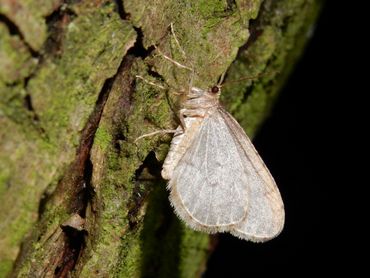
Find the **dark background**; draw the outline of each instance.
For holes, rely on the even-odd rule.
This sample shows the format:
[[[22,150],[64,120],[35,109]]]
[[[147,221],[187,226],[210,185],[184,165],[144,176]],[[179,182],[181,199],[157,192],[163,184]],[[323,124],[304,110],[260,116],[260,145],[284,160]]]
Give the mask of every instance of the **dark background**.
[[[351,117],[354,110],[360,110],[358,95],[365,92],[357,85],[362,75],[367,69],[361,70],[362,57],[360,58],[364,35],[359,36],[362,16],[359,14],[366,8],[347,1],[327,1],[322,11],[313,36],[306,49],[304,54],[282,92],[271,115],[259,132],[254,142],[257,149],[275,178],[284,200],[286,212],[286,222],[284,230],[280,236],[266,243],[258,244],[243,241],[227,234],[220,234],[218,245],[209,259],[204,277],[256,277],[261,274],[270,273],[274,275],[289,273],[299,277],[310,272],[318,274],[325,270],[336,272],[350,269],[353,273],[359,269],[348,262],[357,252],[350,252],[345,247],[347,243],[361,246],[362,238],[367,237],[366,230],[359,229],[358,224],[348,212],[350,192],[356,190],[355,174],[348,176],[347,164],[352,167],[359,163],[355,160],[348,160],[348,154],[354,152],[355,145],[349,141],[357,136],[358,132]],[[344,184],[348,187],[348,198],[345,202],[338,198],[336,192],[341,192]]]

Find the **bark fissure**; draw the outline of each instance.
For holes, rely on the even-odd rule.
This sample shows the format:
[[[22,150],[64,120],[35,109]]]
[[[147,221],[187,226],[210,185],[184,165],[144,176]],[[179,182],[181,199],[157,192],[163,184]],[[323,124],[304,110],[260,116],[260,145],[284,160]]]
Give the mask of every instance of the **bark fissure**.
[[[31,125],[41,138],[48,141],[48,136],[32,103],[32,96],[28,91],[28,85],[32,78],[36,76],[38,72],[42,67],[46,57],[56,57],[62,55],[62,48],[65,30],[65,28],[73,19],[76,15],[73,11],[68,8],[67,3],[68,1],[63,1],[50,15],[45,17],[45,21],[48,29],[48,36],[40,51],[35,51],[27,42],[23,34],[17,25],[10,19],[6,15],[0,14],[0,22],[4,23],[12,36],[18,36],[32,57],[37,63],[34,68],[30,71],[28,75],[6,86],[11,86],[22,85],[23,89],[28,93],[23,97],[24,107],[27,110]]]
[[[67,192],[73,188],[75,193],[71,195],[69,199],[76,201],[69,204],[69,214],[78,213],[81,217],[85,217],[87,204],[94,198],[94,190],[91,186],[91,177],[93,170],[93,165],[90,160],[90,152],[96,131],[111,89],[116,81],[116,78],[121,76],[125,72],[129,72],[135,57],[144,58],[150,55],[154,48],[145,49],[140,38],[140,30],[137,28],[138,38],[133,46],[129,49],[126,55],[123,59],[115,75],[111,78],[107,79],[99,95],[94,111],[90,116],[81,136],[80,144],[77,150],[77,157],[72,167],[72,176],[76,177],[68,180],[72,180],[74,184],[59,183],[63,186],[58,187],[53,195],[60,196],[63,192]],[[142,207],[149,193],[150,192],[140,186],[141,173],[144,168],[148,168],[148,164],[153,163],[153,153],[151,153],[137,170],[136,180],[134,189],[133,196],[128,203],[128,210],[129,226],[132,231],[140,221],[136,219],[138,213]],[[73,254],[67,257],[73,258],[74,262],[66,261],[64,266],[58,265],[58,273],[63,274],[72,271],[78,259],[83,251],[83,247],[85,244],[85,236],[89,236],[84,232],[73,230],[73,233],[66,234],[68,243],[73,242],[75,244],[66,244],[65,253]],[[128,117],[131,109],[132,103],[131,101],[133,90],[123,90],[129,94],[123,93],[118,104],[126,118]],[[117,130],[114,134],[114,144],[117,148],[118,152],[120,149],[118,141],[126,141],[122,131]],[[157,176],[159,164],[157,161],[157,169],[153,171],[153,167],[150,167],[150,172],[156,171]],[[127,88],[131,88],[133,84],[126,83]]]
[[[100,92],[93,111],[90,115],[81,134],[80,143],[76,151],[76,158],[58,184],[55,190],[50,196],[46,196],[41,200],[39,208],[39,225],[44,226],[47,230],[48,220],[51,212],[58,214],[63,211],[72,218],[76,215],[82,219],[86,218],[86,209],[88,205],[94,197],[94,190],[90,185],[93,169],[93,165],[90,159],[90,152],[96,131],[98,127],[108,97],[117,76],[121,74],[123,68],[126,63],[127,58],[125,56],[116,74],[112,77],[106,80]],[[86,239],[88,235],[85,229],[80,230],[60,223],[48,238],[45,242],[53,242],[45,245],[45,255],[50,258],[44,261],[54,262],[43,265],[34,266],[34,273],[49,273],[53,270],[55,277],[67,277],[73,270],[79,258],[82,254]],[[39,234],[38,241],[42,241],[45,235]],[[31,110],[32,105],[29,103]]]
[[[34,108],[32,103],[32,99],[30,94],[27,94],[24,98],[24,104],[25,108],[29,111],[31,115],[30,116],[32,119],[33,126],[34,126],[38,133],[41,137],[46,138],[47,134],[45,131],[45,129],[40,125],[40,121],[39,117],[36,112]]]
[[[153,183],[158,182],[161,178],[161,174],[162,164],[157,160],[153,151],[151,151],[144,160],[143,162],[135,172],[134,184],[135,184],[132,197],[129,203],[128,208],[128,213],[130,229],[134,229],[138,223],[136,217],[139,211],[147,200],[148,197],[152,190],[152,188],[144,187],[141,185],[146,183],[153,185]]]
[[[133,47],[128,51],[128,55],[132,55],[136,57],[139,57],[143,59],[151,55],[155,48],[154,46],[150,46],[147,48],[144,47],[143,40],[143,33],[142,29],[138,27],[134,27],[134,31],[135,30],[137,34],[137,38],[135,43]]]
[[[63,53],[63,47],[64,37],[68,24],[73,21],[73,19],[77,17],[76,13],[72,10],[65,4],[61,4],[59,8],[54,11],[48,16],[45,19],[47,26],[49,35],[46,40],[44,44],[43,51],[44,55],[41,56],[41,59],[45,55],[52,57],[60,57]]]
[[[67,182],[61,182],[53,194],[55,198],[64,198],[66,192],[68,192],[68,199],[66,205],[66,209],[70,215],[77,214],[82,218],[85,218],[87,205],[92,199],[94,195],[94,191],[90,183],[93,170],[93,166],[90,159],[90,152],[94,138],[104,107],[117,74],[106,80],[96,102],[95,108],[93,112],[90,116],[82,132],[80,143],[76,153],[77,155],[76,159],[67,175],[63,180],[67,180]],[[63,253],[61,257],[62,261],[55,267],[55,277],[67,277],[73,270],[78,258],[83,250],[87,233],[83,230],[81,231],[68,227],[63,228],[65,239]]]
[[[39,52],[35,51],[26,41],[24,38],[24,37],[18,26],[10,19],[5,15],[0,13],[0,22],[4,23],[7,27],[11,35],[17,35],[22,41],[27,48],[27,49],[32,56],[32,57],[36,58],[39,56]]]
[[[118,14],[119,14],[121,19],[125,20],[129,20],[130,18],[130,14],[126,13],[125,8],[124,10],[123,0],[114,0],[115,3],[117,7]]]

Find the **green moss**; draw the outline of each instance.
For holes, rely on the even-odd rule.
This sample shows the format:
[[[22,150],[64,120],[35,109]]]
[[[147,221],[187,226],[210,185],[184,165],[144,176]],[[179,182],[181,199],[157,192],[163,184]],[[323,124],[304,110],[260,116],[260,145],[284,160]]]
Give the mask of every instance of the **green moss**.
[[[1,260],[0,263],[0,275],[4,275],[10,272],[13,266],[13,260],[7,259],[9,260]]]
[[[304,0],[298,1],[265,1],[260,16],[261,20],[256,22],[255,27],[262,34],[247,49],[239,54],[238,58],[232,65],[228,71],[228,76],[226,82],[250,76],[251,77],[262,74],[263,76],[254,80],[245,80],[235,84],[225,86],[223,92],[222,101],[231,113],[237,118],[239,122],[246,130],[249,135],[253,136],[260,125],[268,114],[277,95],[280,90],[298,58],[303,50],[304,45],[307,41],[307,34],[317,15],[320,5],[320,1],[309,2]],[[276,10],[282,11],[276,14]]]
[[[121,251],[120,258],[123,261],[118,261],[116,266],[117,266],[115,273],[115,277],[143,277],[141,274],[140,263],[139,259],[144,251],[140,245],[139,231],[135,231],[135,233],[129,233],[126,238],[122,238],[122,242],[124,242],[124,244],[120,246]]]
[[[4,24],[0,24],[0,36],[1,40],[0,49],[0,83],[4,83],[11,84],[21,80],[30,74],[31,71],[35,68],[37,60],[32,58],[31,54],[20,38],[16,35],[11,35]],[[0,94],[2,97],[6,96],[5,91]]]
[[[188,228],[184,227],[183,230],[182,239],[180,249],[180,256],[179,269],[180,277],[186,278],[187,277],[193,277],[200,276],[205,267],[205,265],[209,252],[208,250],[209,246],[209,236],[204,233],[196,232]]]
[[[8,166],[8,161],[7,161],[3,159],[1,160],[0,161],[0,196],[3,196],[4,192],[6,192],[6,191],[10,185],[9,183],[11,176],[11,169],[5,166]]]
[[[98,95],[107,77],[113,76],[119,66],[120,60],[128,43],[132,43],[134,36],[132,27],[121,20],[117,14],[112,11],[112,5],[107,5],[102,9],[78,17],[70,25],[66,34],[66,40],[64,46],[64,54],[60,60],[46,64],[29,83],[28,90],[32,97],[33,103],[44,129],[48,131],[49,139],[57,146],[63,146],[60,141],[72,143],[70,149],[75,149],[79,139],[79,133],[85,124],[88,117],[92,111]]]
[[[147,47],[158,42],[162,51],[175,59],[192,67],[197,71],[194,77],[194,85],[206,88],[216,82],[218,78],[226,69],[235,57],[239,48],[246,40],[248,35],[245,27],[249,19],[256,14],[258,7],[255,0],[250,6],[244,5],[235,8],[235,12],[230,14],[218,13],[226,8],[224,3],[220,1],[193,1],[181,3],[174,1],[167,1],[162,5],[147,5],[142,1],[136,0],[125,4],[125,8],[132,16],[135,25],[139,26],[143,29],[145,46]],[[185,89],[189,82],[189,71],[180,69],[161,57],[156,57],[155,62],[156,71],[160,73],[172,88]],[[163,33],[168,33],[168,25],[173,22],[176,34],[187,57],[183,57],[175,43],[174,38],[170,35],[164,37]],[[166,14],[168,17],[152,17],[156,13]],[[146,7],[138,9],[142,6]]]
[[[4,227],[0,232],[0,250],[0,260],[15,260],[21,240],[37,219],[38,206],[42,194],[49,186],[51,191],[75,157],[76,146],[79,144],[81,132],[95,106],[96,101],[106,79],[115,74],[124,55],[135,39],[135,34],[128,22],[122,21],[116,12],[114,3],[110,3],[99,8],[95,6],[83,7],[79,4],[74,4],[78,16],[67,27],[60,57],[46,57],[43,63],[30,79],[26,90],[21,82],[15,86],[2,86],[2,92],[6,97],[1,99],[0,112],[7,117],[0,119],[3,128],[0,132],[1,141],[0,146],[0,161],[6,163],[10,178],[6,180],[9,186],[2,190],[0,216]],[[37,239],[38,235],[42,238],[58,228],[59,224],[70,217],[63,207],[46,207],[42,220],[33,230],[35,232],[33,240]],[[42,261],[44,249],[50,248],[45,241],[42,245],[34,244],[30,241],[27,245],[28,254],[23,264],[18,266],[19,273],[28,273],[32,264],[30,260]],[[31,97],[31,101],[37,117],[27,109],[23,99],[28,93]],[[65,199],[67,203],[72,200]]]
[[[19,1],[15,3],[12,1],[4,1],[0,6],[0,13],[4,15],[14,23],[18,27],[26,42],[31,47],[36,51],[40,50],[45,41],[47,37],[47,26],[45,21],[45,17],[51,14],[60,4],[60,0],[42,0],[38,1],[27,0],[23,1]]]
[[[112,135],[106,130],[100,127],[96,131],[94,139],[94,143],[98,144],[102,149],[104,151],[108,148],[112,140]]]
[[[21,82],[11,85],[5,84],[0,81],[0,94],[1,98],[0,105],[0,115],[5,116],[15,124],[20,126],[24,126],[25,134],[29,137],[38,140],[40,131],[37,122],[34,118],[34,113],[27,108],[26,99],[26,92],[23,87],[23,84]]]
[[[175,216],[169,203],[168,196],[164,183],[159,183],[151,186],[153,190],[150,194],[147,211],[144,220],[144,227],[141,234],[141,249],[146,251],[142,252],[141,265],[141,272],[143,277],[196,277],[204,263],[208,250],[209,239],[207,234],[197,232],[185,227],[183,223]]]
[[[210,1],[204,0],[200,0],[202,1],[196,1],[192,3],[191,8],[191,12],[197,15],[206,19],[209,18],[215,18],[215,15],[219,14],[223,14],[223,12],[227,9],[227,5],[228,4],[223,1],[215,0]]]
[[[97,146],[93,150],[92,162],[95,163],[101,161],[103,167],[105,162],[110,167],[105,167],[108,171],[99,181],[99,189],[97,189],[98,198],[95,205],[99,207],[99,225],[91,231],[94,237],[94,241],[85,251],[86,256],[83,260],[84,262],[81,266],[79,277],[90,277],[91,273],[98,273],[103,276],[109,274],[119,263],[119,261],[122,257],[120,246],[124,243],[125,245],[122,250],[126,250],[125,257],[137,256],[136,252],[141,252],[137,248],[136,239],[134,234],[130,233],[128,226],[128,207],[133,188],[130,184],[131,179],[127,176],[134,171],[135,165],[122,164],[120,158],[109,149],[105,149],[105,152]],[[125,271],[132,272],[131,267],[125,269]],[[124,262],[129,264],[129,260]],[[131,275],[126,277],[135,277]]]
[[[38,200],[39,196],[37,192],[33,187],[35,184],[39,186],[40,177],[42,174],[35,171],[33,167],[39,167],[48,160],[48,156],[41,152],[35,153],[32,145],[27,142],[27,138],[14,123],[3,117],[0,121],[2,128],[0,132],[0,148],[3,152],[0,152],[0,164],[2,169],[6,169],[6,173],[0,196],[0,202],[1,206],[0,213],[0,217],[3,227],[0,231],[0,260],[13,260],[17,254],[20,242],[29,229],[32,224],[37,218],[37,209],[38,203],[30,200]],[[25,159],[24,156],[33,158],[31,162]],[[28,134],[29,138],[34,138],[32,135]],[[45,166],[45,171],[49,168]]]

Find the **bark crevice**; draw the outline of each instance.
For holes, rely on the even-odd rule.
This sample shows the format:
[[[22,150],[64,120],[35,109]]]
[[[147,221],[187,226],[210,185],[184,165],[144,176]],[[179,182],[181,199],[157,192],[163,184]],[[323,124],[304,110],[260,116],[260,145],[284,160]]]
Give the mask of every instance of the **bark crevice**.
[[[36,58],[39,56],[39,52],[35,51],[26,41],[23,34],[22,33],[18,26],[10,19],[5,15],[0,13],[0,22],[1,22],[6,26],[7,26],[9,33],[14,36],[15,35],[19,37],[22,41],[31,55],[32,57]]]

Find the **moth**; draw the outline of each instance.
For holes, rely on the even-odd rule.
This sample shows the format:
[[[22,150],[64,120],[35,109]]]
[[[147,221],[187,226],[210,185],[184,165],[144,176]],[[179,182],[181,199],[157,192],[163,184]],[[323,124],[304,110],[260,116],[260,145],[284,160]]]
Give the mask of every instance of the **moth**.
[[[176,130],[172,140],[169,152],[164,162],[161,174],[164,179],[169,180],[167,187],[170,193],[169,199],[176,213],[187,225],[195,230],[208,233],[227,232],[239,238],[255,242],[264,242],[277,236],[283,229],[285,216],[283,202],[275,181],[243,129],[238,123],[220,104],[219,99],[221,92],[221,86],[217,85],[205,90],[199,88],[191,87],[187,94],[180,113],[181,124]]]

